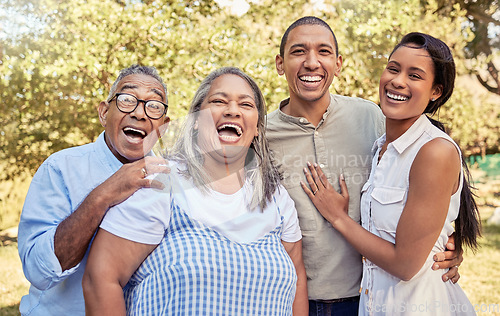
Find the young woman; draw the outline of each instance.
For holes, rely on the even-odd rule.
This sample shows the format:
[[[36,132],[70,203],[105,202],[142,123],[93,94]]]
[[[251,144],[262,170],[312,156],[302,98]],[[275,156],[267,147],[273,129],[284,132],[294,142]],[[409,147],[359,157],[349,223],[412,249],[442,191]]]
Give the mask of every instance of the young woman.
[[[87,313],[103,315],[234,315],[291,315],[293,306],[294,315],[306,315],[308,306],[305,271],[302,258],[301,235],[293,202],[279,182],[279,175],[269,158],[265,133],[265,102],[259,89],[251,78],[238,69],[229,67],[214,71],[201,84],[193,100],[187,120],[170,158],[171,173],[165,181],[165,190],[142,189],[138,191],[126,201],[108,211],[91,249],[83,282]]]
[[[342,175],[340,179],[341,195],[335,191],[319,167],[311,165],[305,171],[309,187],[302,183],[305,191],[322,214],[364,257],[364,266],[359,310],[360,314],[381,315],[417,314],[436,315],[474,314],[474,309],[457,283],[441,281],[441,272],[430,269],[435,254],[444,251],[448,236],[455,230],[455,244],[459,252],[464,244],[476,249],[480,228],[479,216],[470,188],[467,166],[463,161],[459,147],[444,131],[443,125],[427,116],[435,113],[452,95],[455,77],[455,65],[449,48],[440,40],[422,33],[411,33],[406,35],[389,56],[389,61],[381,77],[379,89],[381,109],[386,117],[386,132],[375,144],[376,152],[373,159],[370,177],[364,186],[361,201],[361,226],[347,215],[348,194]]]

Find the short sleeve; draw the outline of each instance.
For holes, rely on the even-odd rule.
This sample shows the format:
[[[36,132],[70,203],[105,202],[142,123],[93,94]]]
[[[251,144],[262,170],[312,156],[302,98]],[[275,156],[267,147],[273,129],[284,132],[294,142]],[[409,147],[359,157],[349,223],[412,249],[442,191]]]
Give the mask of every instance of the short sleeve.
[[[133,195],[123,202],[109,209],[100,226],[103,229],[119,237],[136,242],[147,244],[159,244],[164,235],[165,230],[168,228],[170,219],[171,189],[169,185],[169,175],[162,179],[155,178],[165,184],[165,188],[161,190],[150,188],[143,188],[136,191]]]
[[[295,242],[299,241],[302,237],[297,212],[293,201],[284,187],[281,184],[276,191],[275,197],[276,199],[276,203],[279,209],[281,216],[283,216],[283,229],[282,240],[286,242]]]

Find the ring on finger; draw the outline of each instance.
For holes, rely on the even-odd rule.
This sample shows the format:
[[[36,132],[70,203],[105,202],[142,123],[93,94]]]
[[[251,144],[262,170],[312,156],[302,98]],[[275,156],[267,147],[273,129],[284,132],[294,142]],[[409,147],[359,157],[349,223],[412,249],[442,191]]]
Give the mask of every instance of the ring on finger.
[[[313,193],[314,196],[318,191],[318,189],[316,189]]]
[[[145,179],[146,175],[147,177],[147,172],[145,168],[143,167],[141,170]]]

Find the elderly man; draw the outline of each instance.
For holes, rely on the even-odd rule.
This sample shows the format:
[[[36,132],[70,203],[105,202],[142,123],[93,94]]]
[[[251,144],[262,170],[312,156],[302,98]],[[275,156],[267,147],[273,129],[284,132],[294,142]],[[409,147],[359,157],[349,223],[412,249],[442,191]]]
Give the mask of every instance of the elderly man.
[[[167,93],[165,85],[154,68],[136,65],[122,70],[111,88],[108,100],[100,103],[98,109],[99,120],[105,129],[94,143],[63,150],[52,155],[40,166],[31,183],[24,205],[19,226],[18,246],[25,276],[31,283],[29,294],[22,298],[20,308],[21,315],[85,315],[85,309],[81,282],[86,263],[88,250],[95,232],[108,209],[126,199],[141,187],[162,188],[162,183],[145,178],[148,173],[169,172],[165,160],[153,156],[150,149],[163,134],[170,119],[167,115]]]

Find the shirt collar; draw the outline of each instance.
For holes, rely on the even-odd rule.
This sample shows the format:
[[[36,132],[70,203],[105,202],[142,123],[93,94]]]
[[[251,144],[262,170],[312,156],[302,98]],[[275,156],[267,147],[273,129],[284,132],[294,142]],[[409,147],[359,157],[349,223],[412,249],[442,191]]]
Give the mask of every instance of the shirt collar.
[[[372,154],[376,152],[377,150],[378,149],[382,147],[386,140],[386,135],[385,133],[375,141],[372,147]]]
[[[422,114],[410,127],[405,133],[392,142],[392,144],[399,154],[403,152],[421,136],[424,132],[431,122],[430,122],[425,114]]]
[[[278,111],[280,119],[283,121],[293,123],[300,125],[310,124],[305,117],[297,117],[289,115],[283,112],[282,108],[290,103],[290,98],[286,99],[282,100],[279,105]],[[333,104],[335,100],[333,96],[333,95],[330,94],[330,103],[322,117],[322,119],[318,125],[318,127],[322,125],[322,124],[330,113],[332,112]]]
[[[101,162],[109,166],[113,172],[115,172],[124,165],[116,157],[111,151],[105,141],[105,132],[102,132],[98,137],[95,143],[97,147],[98,156]],[[144,156],[155,156],[154,152],[151,151]]]
[[[295,117],[287,114],[282,111],[282,108],[290,103],[290,98],[288,98],[283,100],[282,100],[279,105],[278,111],[280,119],[283,121],[297,124],[301,124],[306,119],[302,117]]]
[[[110,167],[113,173],[117,171],[123,165],[115,156],[111,151],[107,145],[105,141],[105,135],[103,131],[98,137],[95,143],[97,148],[96,150],[99,160],[105,165]]]

